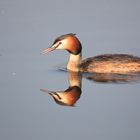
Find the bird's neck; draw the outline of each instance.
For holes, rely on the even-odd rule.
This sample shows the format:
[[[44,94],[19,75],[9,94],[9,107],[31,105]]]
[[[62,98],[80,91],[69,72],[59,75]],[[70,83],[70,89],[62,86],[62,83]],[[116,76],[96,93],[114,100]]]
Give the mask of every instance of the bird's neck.
[[[80,53],[76,55],[72,54],[70,54],[70,57],[67,65],[67,69],[71,71],[78,72],[80,71],[79,65],[81,64],[82,58],[82,54]]]
[[[69,86],[71,87],[75,87],[76,86],[80,88],[81,88],[82,84],[82,73],[78,72],[76,72],[68,71],[68,76]]]

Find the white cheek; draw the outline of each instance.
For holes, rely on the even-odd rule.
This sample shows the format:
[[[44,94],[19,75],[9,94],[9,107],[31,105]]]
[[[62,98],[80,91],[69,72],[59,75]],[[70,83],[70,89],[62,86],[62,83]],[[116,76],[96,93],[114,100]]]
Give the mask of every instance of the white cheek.
[[[66,49],[67,44],[67,40],[65,40],[61,41],[61,43],[58,48],[57,46],[57,49]]]
[[[64,49],[63,44],[60,44],[59,47],[55,48],[58,49]]]

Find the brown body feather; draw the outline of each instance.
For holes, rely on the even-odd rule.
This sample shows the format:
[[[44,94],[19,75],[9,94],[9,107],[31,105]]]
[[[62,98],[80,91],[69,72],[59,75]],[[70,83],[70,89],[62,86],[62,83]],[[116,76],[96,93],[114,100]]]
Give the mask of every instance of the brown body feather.
[[[82,63],[80,65],[80,71],[88,72],[105,73],[127,73],[140,72],[140,58],[130,55],[124,54],[104,54],[106,55],[101,55],[93,57],[88,58],[82,61]]]

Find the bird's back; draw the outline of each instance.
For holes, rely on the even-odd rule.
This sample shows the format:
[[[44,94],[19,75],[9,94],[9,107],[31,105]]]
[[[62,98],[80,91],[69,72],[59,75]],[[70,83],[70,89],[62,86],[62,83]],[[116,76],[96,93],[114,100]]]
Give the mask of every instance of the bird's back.
[[[121,54],[104,54],[106,55],[101,55],[93,57],[88,58],[82,61],[82,63],[80,65],[80,70],[84,72],[88,72],[105,73],[125,73],[140,72],[140,59],[139,57],[131,56],[133,55]]]

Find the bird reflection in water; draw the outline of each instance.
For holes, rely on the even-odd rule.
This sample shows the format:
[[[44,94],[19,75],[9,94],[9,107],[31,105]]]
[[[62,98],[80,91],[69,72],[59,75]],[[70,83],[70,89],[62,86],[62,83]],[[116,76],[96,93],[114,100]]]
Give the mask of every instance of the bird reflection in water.
[[[140,76],[139,72],[138,74],[121,74],[101,73],[92,73],[92,74],[76,72],[72,72],[68,71],[68,77],[69,85],[68,89],[67,89],[63,91],[50,91],[46,89],[40,89],[40,91],[44,92],[51,96],[57,104],[65,106],[74,106],[77,101],[80,97],[82,92],[81,87],[82,81],[82,77],[83,77],[94,82],[103,83],[127,83],[136,82],[140,81]]]
[[[46,93],[52,97],[53,97],[54,100],[57,104],[65,106],[74,106],[77,101],[80,97],[82,92],[81,89],[81,83],[82,77],[81,73],[75,72],[68,72],[68,77],[69,85],[68,89],[67,89],[63,91],[51,91],[44,89],[40,89],[41,91]]]
[[[136,82],[140,81],[140,73],[136,73],[124,74],[106,73],[95,73],[91,74],[86,74],[86,79],[97,82],[110,83],[127,83]]]

